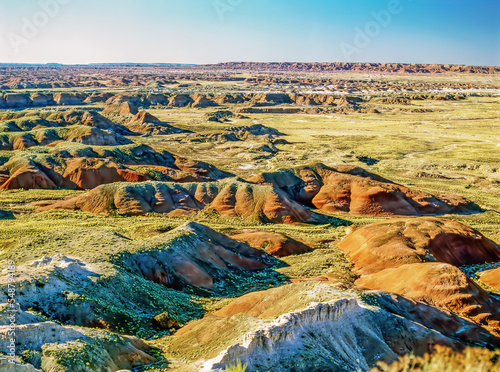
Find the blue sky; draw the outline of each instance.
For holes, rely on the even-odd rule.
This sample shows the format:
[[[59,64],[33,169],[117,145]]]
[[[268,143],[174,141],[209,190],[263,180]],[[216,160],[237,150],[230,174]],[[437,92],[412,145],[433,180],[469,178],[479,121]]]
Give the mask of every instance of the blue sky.
[[[481,65],[500,65],[500,0],[350,0],[74,0],[0,0],[0,62],[46,63],[50,62],[71,63],[126,62],[214,63],[230,61],[347,61],[378,62],[445,63]]]

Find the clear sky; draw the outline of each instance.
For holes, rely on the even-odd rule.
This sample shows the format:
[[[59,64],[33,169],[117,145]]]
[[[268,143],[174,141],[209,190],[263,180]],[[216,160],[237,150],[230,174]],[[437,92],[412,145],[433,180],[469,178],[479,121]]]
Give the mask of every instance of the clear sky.
[[[57,62],[70,64],[115,62],[170,63],[214,63],[230,61],[278,61],[329,62],[340,61],[383,62],[444,63],[483,65],[500,65],[500,0],[238,0],[0,0],[0,62],[35,63]]]

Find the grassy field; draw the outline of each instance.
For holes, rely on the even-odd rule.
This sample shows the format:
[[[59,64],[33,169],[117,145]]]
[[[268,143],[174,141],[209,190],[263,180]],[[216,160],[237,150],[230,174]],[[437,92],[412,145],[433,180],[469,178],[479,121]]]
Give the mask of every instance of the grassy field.
[[[229,126],[240,126],[258,123],[279,130],[290,144],[277,145],[279,152],[273,155],[258,151],[258,143],[236,142],[222,144],[204,143],[200,144],[184,143],[173,138],[149,137],[139,139],[159,150],[165,150],[210,162],[222,169],[244,177],[263,171],[271,171],[286,167],[317,162],[329,165],[344,163],[357,165],[406,186],[433,193],[454,193],[468,198],[482,206],[487,212],[481,215],[451,216],[478,229],[496,241],[500,240],[499,224],[500,197],[500,97],[469,97],[465,100],[455,101],[412,101],[410,106],[430,108],[432,112],[409,113],[398,111],[401,105],[383,105],[390,109],[380,114],[322,115],[289,115],[247,114],[248,118],[235,120],[230,123],[208,123],[203,116],[208,112],[213,112],[215,108],[201,109],[175,109],[149,110],[155,115],[175,126],[201,132]],[[378,160],[376,164],[369,166],[360,161],[360,156]],[[361,224],[364,219],[357,219]]]

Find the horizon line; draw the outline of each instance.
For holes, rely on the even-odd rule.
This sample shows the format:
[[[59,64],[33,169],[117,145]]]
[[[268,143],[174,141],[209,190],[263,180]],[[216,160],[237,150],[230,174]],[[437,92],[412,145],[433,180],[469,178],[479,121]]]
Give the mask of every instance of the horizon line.
[[[225,62],[209,63],[185,63],[163,62],[100,62],[78,63],[70,63],[48,62],[44,63],[40,62],[0,62],[0,66],[48,66],[53,67],[64,66],[68,67],[77,66],[77,67],[90,66],[118,65],[129,66],[168,66],[172,67],[179,66],[214,66],[226,64],[241,64],[245,63],[254,64],[334,64],[350,64],[354,65],[359,64],[373,64],[377,65],[386,64],[415,65],[440,65],[459,66],[482,67],[491,67],[498,68],[500,65],[478,65],[458,63],[436,63],[414,62],[356,62],[334,61],[317,61],[313,62],[297,61],[223,61]]]

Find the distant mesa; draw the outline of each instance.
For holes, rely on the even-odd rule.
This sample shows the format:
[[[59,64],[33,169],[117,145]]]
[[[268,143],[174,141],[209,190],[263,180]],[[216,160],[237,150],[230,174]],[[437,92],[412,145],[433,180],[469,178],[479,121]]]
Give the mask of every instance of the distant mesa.
[[[253,185],[233,179],[207,183],[189,183],[185,184],[156,182],[136,183],[117,183],[100,186],[86,193],[67,200],[57,202],[42,209],[43,210],[59,208],[66,209],[76,209],[88,212],[108,214],[115,211],[128,215],[143,215],[149,213],[164,213],[170,216],[177,216],[196,213],[202,210],[216,212],[223,217],[237,217],[245,220],[258,222],[293,223],[297,222],[328,223],[328,217],[313,212],[290,199],[285,193],[268,185]]]
[[[500,68],[493,66],[478,66],[456,65],[434,64],[416,64],[394,63],[370,63],[336,62],[315,63],[297,62],[275,62],[271,63],[257,62],[227,62],[214,65],[205,65],[207,69],[214,69],[219,70],[224,69],[235,70],[268,71],[300,71],[323,72],[348,71],[386,72],[389,73],[399,72],[410,73],[444,73],[448,72],[465,73],[500,74]]]
[[[344,212],[352,214],[381,216],[402,215],[420,215],[477,212],[481,210],[477,205],[462,197],[454,195],[434,195],[404,187],[357,167],[348,165],[337,165],[333,167],[328,167],[322,164],[317,164],[310,166],[303,166],[271,173],[264,173],[250,177],[247,182],[259,184],[270,184],[286,193],[292,199],[302,204],[329,212]]]
[[[416,218],[399,218],[382,221],[358,228],[346,237],[338,246],[342,250],[347,254],[349,258],[355,265],[355,270],[362,274],[370,274],[389,268],[394,268],[406,264],[438,261],[457,266],[477,264],[500,261],[500,248],[493,242],[475,230],[458,222],[442,218],[430,217],[420,217]]]

